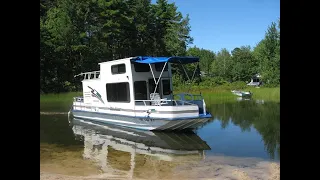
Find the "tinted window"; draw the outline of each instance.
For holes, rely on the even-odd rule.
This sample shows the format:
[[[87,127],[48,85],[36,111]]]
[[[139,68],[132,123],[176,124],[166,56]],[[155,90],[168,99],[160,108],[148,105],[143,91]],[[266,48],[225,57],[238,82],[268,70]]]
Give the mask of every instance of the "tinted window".
[[[117,65],[113,65],[111,66],[111,70],[112,74],[122,74],[126,72],[126,68],[125,64],[119,64]]]
[[[171,93],[170,84],[170,80],[162,80],[163,95],[170,95]]]
[[[156,86],[154,80],[155,79],[149,79],[148,83],[149,85],[149,91],[150,93],[154,93],[155,87]],[[159,88],[160,84],[158,84],[156,92],[159,93],[160,93]],[[158,78],[156,78],[156,81],[158,81]]]
[[[110,102],[130,102],[130,96],[129,83],[127,82],[124,82],[120,83],[110,83],[106,84],[107,97],[107,101]]]
[[[155,66],[156,71],[161,72],[165,63],[156,63]],[[164,71],[168,71],[168,63],[167,63],[165,68]]]
[[[146,81],[135,81],[134,84],[134,94],[135,100],[145,100],[149,99],[147,97],[147,86]]]
[[[134,63],[132,64],[134,64],[134,68],[136,72],[149,72],[150,71],[150,67],[149,64]]]

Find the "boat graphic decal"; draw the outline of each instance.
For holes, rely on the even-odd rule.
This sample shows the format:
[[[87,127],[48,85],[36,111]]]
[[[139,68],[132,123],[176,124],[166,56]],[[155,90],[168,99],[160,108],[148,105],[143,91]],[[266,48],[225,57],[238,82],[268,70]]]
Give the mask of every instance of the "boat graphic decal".
[[[97,91],[91,87],[89,86],[87,87],[91,89],[91,93],[92,97],[96,97],[98,99],[104,104],[104,101],[103,101],[101,96],[98,91]]]

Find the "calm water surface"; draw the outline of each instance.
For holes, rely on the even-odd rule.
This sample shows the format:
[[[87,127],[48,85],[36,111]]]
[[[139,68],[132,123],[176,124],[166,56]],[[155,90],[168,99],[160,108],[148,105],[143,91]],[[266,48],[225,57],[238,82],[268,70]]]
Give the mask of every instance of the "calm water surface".
[[[227,161],[231,163],[240,162],[235,166],[244,167],[252,161],[279,161],[280,157],[280,103],[268,102],[259,102],[253,100],[249,101],[237,101],[229,103],[207,105],[214,117],[211,121],[204,125],[193,133],[167,133],[132,130],[103,124],[99,124],[75,119],[68,119],[67,114],[50,114],[40,115],[40,170],[63,174],[84,176],[104,173],[115,174],[119,176],[128,176],[140,178],[147,178],[153,176],[164,178],[174,174],[181,177],[180,171],[199,168],[201,162],[204,168],[218,161]]]

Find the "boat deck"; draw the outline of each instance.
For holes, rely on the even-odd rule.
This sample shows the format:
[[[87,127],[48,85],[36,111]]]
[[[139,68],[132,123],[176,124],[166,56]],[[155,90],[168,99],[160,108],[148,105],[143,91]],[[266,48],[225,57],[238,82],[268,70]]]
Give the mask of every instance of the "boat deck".
[[[193,101],[193,103],[185,101],[179,100],[136,100],[141,104],[132,106],[132,108],[118,107],[96,106],[91,104],[85,103],[84,102],[82,97],[75,97],[73,104],[73,111],[81,111],[95,113],[113,115],[146,119],[169,120],[176,120],[199,119],[210,118],[211,114],[203,110],[203,106],[202,101]]]

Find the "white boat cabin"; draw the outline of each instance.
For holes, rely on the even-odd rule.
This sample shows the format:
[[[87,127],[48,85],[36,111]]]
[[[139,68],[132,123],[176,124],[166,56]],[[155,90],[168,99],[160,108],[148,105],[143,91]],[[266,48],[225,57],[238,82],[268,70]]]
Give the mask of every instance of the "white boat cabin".
[[[184,97],[190,94],[180,94],[181,101],[177,100],[174,100],[173,94],[171,65],[169,60],[165,58],[157,58],[155,62],[151,62],[152,58],[150,57],[143,60],[138,58],[133,58],[131,57],[122,59],[99,63],[100,67],[100,71],[81,73],[84,77],[82,81],[83,89],[83,96],[80,101],[87,106],[102,107],[107,107],[114,111],[118,109],[120,114],[123,109],[130,110],[137,115],[137,111],[141,110],[141,113],[145,113],[147,109],[158,110],[160,105],[162,111],[189,111],[188,115],[195,117],[199,117],[199,113],[206,115],[204,101],[201,95],[190,95],[192,101],[184,101]],[[189,60],[197,61],[198,58]],[[151,105],[154,108],[150,108]],[[127,110],[125,113],[129,113]]]
[[[149,64],[135,63],[130,61],[131,57],[126,59],[116,60],[107,62],[99,63],[100,67],[100,71],[90,72],[86,73],[82,82],[83,88],[83,97],[84,103],[99,105],[112,105],[124,107],[132,107],[135,105],[144,105],[144,102],[135,100],[150,100],[150,94],[153,93],[156,86]],[[171,99],[172,94],[171,67],[168,62],[157,87],[156,93],[159,93],[161,99],[167,98]],[[159,77],[162,69],[165,63],[150,64],[154,75],[154,76]],[[96,96],[91,96],[96,93]],[[158,81],[158,78],[155,79]]]

